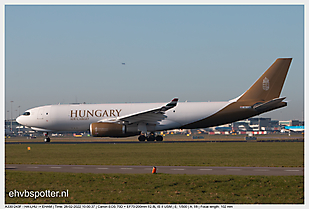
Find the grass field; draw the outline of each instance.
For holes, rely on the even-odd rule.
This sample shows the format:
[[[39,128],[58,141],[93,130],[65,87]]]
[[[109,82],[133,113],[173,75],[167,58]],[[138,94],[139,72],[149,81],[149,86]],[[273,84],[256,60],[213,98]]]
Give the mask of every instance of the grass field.
[[[201,175],[141,174],[99,174],[15,171],[5,170],[5,188],[6,194],[5,203],[215,203],[254,204],[258,203],[279,204],[304,204],[304,176],[245,176]],[[276,166],[299,167],[304,167],[304,142],[288,142],[274,143],[270,142],[240,143],[235,142],[223,143],[148,143],[126,144],[29,144],[5,144],[5,164],[68,164],[72,165],[81,164],[124,165],[149,165],[154,166],[165,165],[216,166],[259,166],[272,167]],[[69,198],[61,198],[12,198],[8,197],[9,192],[14,190],[23,191],[39,191],[52,190],[56,191],[69,190]],[[30,145],[31,151],[26,149]]]
[[[150,143],[128,144],[33,144],[30,151],[27,150],[28,144],[9,144],[5,145],[5,160],[6,164],[62,164],[75,165],[79,164],[126,165],[177,166],[234,166],[279,167],[304,167],[304,147],[302,142],[260,143],[237,143],[230,142],[228,143]]]
[[[265,203],[272,204],[304,204],[304,178],[299,176],[233,176],[197,175],[180,175],[158,174],[91,174],[69,173],[43,172],[26,172],[6,171],[5,179],[6,185],[5,203],[81,203],[85,204],[90,203],[214,203],[221,204],[225,203],[257,204]],[[25,198],[9,198],[8,193],[15,190],[22,191],[26,190],[31,191],[43,191],[48,190],[59,191],[68,190],[70,195],[66,198]]]

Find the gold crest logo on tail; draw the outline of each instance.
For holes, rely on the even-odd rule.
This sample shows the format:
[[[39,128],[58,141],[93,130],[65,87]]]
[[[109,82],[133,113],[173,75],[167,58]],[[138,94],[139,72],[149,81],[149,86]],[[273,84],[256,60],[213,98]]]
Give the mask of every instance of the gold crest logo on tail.
[[[263,90],[268,91],[269,89],[269,80],[266,76],[263,80],[263,88],[262,86]]]

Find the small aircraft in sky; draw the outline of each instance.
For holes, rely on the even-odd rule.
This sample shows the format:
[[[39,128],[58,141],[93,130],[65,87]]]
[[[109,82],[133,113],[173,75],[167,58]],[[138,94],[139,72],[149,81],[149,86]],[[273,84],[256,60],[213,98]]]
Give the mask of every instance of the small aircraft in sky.
[[[65,131],[75,132],[90,131],[91,135],[95,137],[126,137],[138,135],[138,141],[163,141],[163,136],[155,134],[157,132],[175,129],[194,129],[211,127],[230,123],[248,118],[270,111],[287,106],[287,102],[284,102],[285,97],[280,97],[281,91],[291,63],[292,58],[278,58],[250,88],[237,98],[223,102],[178,102],[178,98],[175,98],[166,104],[162,103],[98,104],[75,104],[49,105],[37,107],[27,110],[15,120],[21,124],[30,127],[34,130],[45,132],[46,137],[44,142],[49,142],[48,132]]]

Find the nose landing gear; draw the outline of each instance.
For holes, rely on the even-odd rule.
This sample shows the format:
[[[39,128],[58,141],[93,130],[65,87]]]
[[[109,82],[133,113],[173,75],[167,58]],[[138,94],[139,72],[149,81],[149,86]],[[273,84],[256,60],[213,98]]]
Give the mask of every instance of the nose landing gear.
[[[50,142],[50,137],[49,139],[48,133],[44,133],[45,138],[44,141],[46,143]]]

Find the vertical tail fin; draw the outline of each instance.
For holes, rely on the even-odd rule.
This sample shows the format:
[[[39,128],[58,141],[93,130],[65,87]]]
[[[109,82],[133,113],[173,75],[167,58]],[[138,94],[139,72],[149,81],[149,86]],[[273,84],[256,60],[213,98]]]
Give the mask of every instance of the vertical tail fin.
[[[240,101],[268,101],[279,97],[286,77],[289,68],[292,60],[292,58],[278,58],[258,80],[237,100]]]

